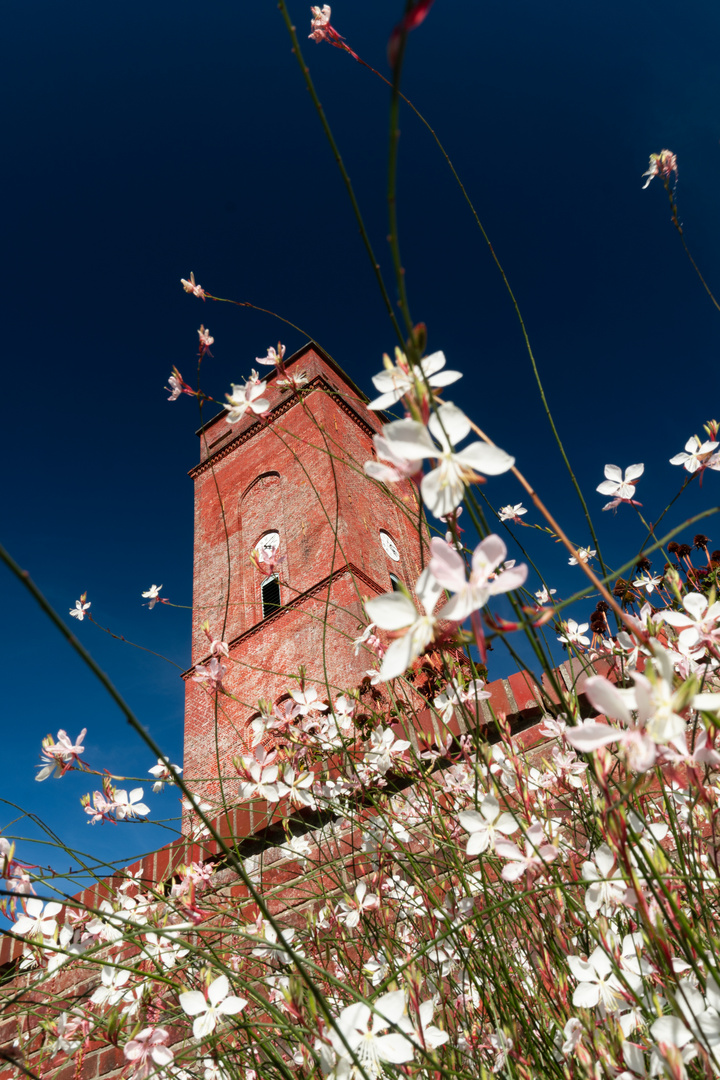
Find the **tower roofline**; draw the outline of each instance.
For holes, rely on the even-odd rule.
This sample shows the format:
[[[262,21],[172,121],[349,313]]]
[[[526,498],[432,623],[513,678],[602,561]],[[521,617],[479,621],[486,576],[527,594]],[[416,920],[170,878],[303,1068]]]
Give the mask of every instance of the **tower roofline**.
[[[362,403],[366,403],[370,400],[365,393],[359,388],[332,356],[313,340],[310,339],[294,353],[290,357],[284,364],[286,368],[290,367],[307,355],[309,351],[314,351],[344,382],[350,390]],[[212,417],[196,431],[196,435],[199,437],[220,419],[226,415],[224,410]],[[277,378],[278,369],[274,368],[264,379],[268,383]],[[383,419],[382,414],[378,413],[379,418]]]

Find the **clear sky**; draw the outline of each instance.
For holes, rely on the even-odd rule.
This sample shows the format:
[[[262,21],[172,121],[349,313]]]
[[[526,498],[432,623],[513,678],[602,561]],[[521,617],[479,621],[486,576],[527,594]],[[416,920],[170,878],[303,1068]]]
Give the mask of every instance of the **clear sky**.
[[[139,594],[154,582],[177,604],[191,603],[192,486],[186,472],[197,460],[197,406],[188,398],[169,405],[163,388],[173,364],[190,377],[201,321],[217,339],[205,372],[207,390],[220,398],[279,337],[292,353],[306,339],[265,315],[188,298],[178,283],[192,271],[209,291],[279,311],[324,346],[364,390],[395,341],[342,186],[274,2],[24,2],[10,0],[3,9],[4,188],[2,294],[5,309],[3,542],[63,614],[85,590],[102,625],[188,666],[191,613],[160,606],[148,612]],[[678,153],[680,215],[697,262],[720,291],[718,6],[698,0],[610,0],[602,4],[439,0],[409,40],[403,88],[441,136],[482,217],[520,301],[552,408],[612,565],[631,555],[644,536],[629,507],[602,516],[596,488],[606,462],[647,465],[638,496],[652,519],[678,489],[683,476],[667,460],[720,409],[717,354],[720,320],[681,250],[660,180],[641,190],[649,153],[667,147]],[[442,349],[466,379],[449,393],[517,460],[578,543],[590,542],[580,509],[553,444],[512,307],[469,210],[425,128],[406,110],[402,111],[399,186],[401,243],[413,318],[428,323],[430,349]],[[46,819],[66,838],[103,858],[124,859],[165,842],[157,827],[88,827],[77,800],[89,784],[75,776],[38,785],[33,780],[42,735],[88,727],[87,758],[116,772],[143,774],[154,761],[97,684],[17,584],[2,570],[5,798]],[[289,1],[313,76],[352,178],[383,268],[390,279],[385,206],[388,89],[344,53],[309,41],[309,4]],[[182,762],[183,692],[177,669],[83,624],[75,628],[173,761]],[[387,75],[386,41],[403,5],[382,0],[336,0],[332,22],[361,56]],[[562,550],[544,540],[532,548],[563,596],[580,586]],[[713,473],[682,502],[684,517],[719,500],[720,474]],[[508,476],[486,488],[496,506],[523,498]],[[170,794],[151,798],[154,814],[172,816],[178,801]],[[702,528],[720,548],[720,528],[712,519]],[[508,664],[496,654],[493,678],[507,673]],[[16,816],[6,805],[0,823]]]

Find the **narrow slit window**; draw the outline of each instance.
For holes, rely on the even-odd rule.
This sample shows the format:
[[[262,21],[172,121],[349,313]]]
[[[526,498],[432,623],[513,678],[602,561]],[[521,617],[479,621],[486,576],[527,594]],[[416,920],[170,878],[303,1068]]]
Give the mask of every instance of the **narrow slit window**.
[[[390,578],[393,591],[402,591],[401,588],[399,578],[395,575],[391,573]]]
[[[263,618],[267,617],[279,609],[281,605],[280,598],[280,587],[277,575],[272,575],[263,582],[261,587],[262,599],[262,612]]]

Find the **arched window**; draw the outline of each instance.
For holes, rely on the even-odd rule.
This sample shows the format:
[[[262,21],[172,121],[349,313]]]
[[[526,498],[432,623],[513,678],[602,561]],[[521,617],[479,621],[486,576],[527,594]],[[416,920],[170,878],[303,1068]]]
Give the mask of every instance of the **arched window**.
[[[279,580],[277,574],[273,574],[264,580],[261,587],[262,603],[262,613],[264,619],[279,609],[281,605]]]
[[[400,582],[398,577],[390,572],[390,578],[392,586],[392,591],[402,591],[400,586]]]

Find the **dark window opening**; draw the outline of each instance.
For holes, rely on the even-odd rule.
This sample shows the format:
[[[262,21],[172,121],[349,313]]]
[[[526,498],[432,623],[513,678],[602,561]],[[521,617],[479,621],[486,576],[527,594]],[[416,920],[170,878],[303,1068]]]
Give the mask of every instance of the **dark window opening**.
[[[391,573],[389,576],[391,581],[393,591],[402,591],[401,588],[399,578],[395,575]]]
[[[280,597],[280,587],[278,577],[274,575],[262,583],[262,614],[264,619],[280,608],[281,604]]]

